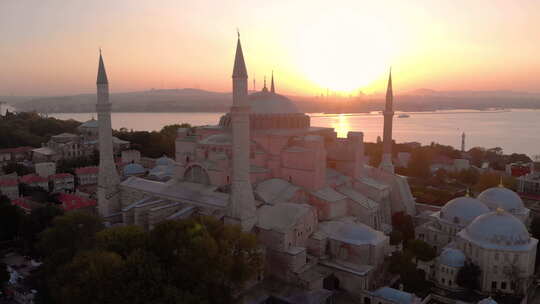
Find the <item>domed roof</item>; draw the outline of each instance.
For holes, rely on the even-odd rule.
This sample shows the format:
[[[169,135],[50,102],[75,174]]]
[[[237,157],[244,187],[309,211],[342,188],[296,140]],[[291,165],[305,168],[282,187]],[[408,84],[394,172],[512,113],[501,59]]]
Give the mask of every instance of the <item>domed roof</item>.
[[[498,304],[497,302],[490,297],[486,298],[485,298],[478,302],[477,304]]]
[[[483,191],[478,197],[478,199],[488,206],[490,209],[494,210],[498,208],[501,208],[509,212],[521,211],[524,207],[523,201],[521,199],[515,192],[506,188],[500,186],[498,187],[494,187]]]
[[[156,166],[167,166],[172,165],[174,161],[170,158],[164,155],[156,160]]]
[[[251,103],[251,112],[258,114],[280,114],[297,113],[301,113],[293,102],[285,96],[274,93],[269,91],[265,88],[263,90],[249,95],[249,99]]]
[[[98,121],[95,119],[93,118],[81,124],[80,127],[93,128],[98,128]]]
[[[382,241],[386,238],[382,232],[375,230],[368,226],[364,224],[360,223],[356,223],[336,221],[331,221],[327,222],[319,223],[319,228],[326,234],[330,237],[347,243],[358,244],[376,244]]]
[[[452,248],[445,248],[439,257],[439,263],[450,267],[454,267],[458,268],[463,266],[465,262],[466,258],[462,251],[458,249]]]
[[[467,225],[474,219],[480,215],[490,212],[489,208],[477,199],[470,197],[465,196],[453,199],[446,203],[440,212],[440,217],[446,221],[462,225]]]
[[[472,223],[463,230],[458,233],[461,236],[478,245],[491,248],[516,249],[520,246],[529,244],[530,237],[526,227],[518,218],[507,212],[501,209],[496,209],[498,210],[477,217]]]
[[[123,167],[123,174],[126,175],[136,175],[145,173],[146,171],[142,165],[135,163],[131,163]]]

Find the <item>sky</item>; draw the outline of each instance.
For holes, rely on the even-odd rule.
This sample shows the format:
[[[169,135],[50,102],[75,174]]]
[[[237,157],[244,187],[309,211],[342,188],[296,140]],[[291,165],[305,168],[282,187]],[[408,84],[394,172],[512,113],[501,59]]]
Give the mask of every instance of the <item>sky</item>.
[[[249,76],[250,88],[261,89],[265,75],[268,79],[273,69],[278,92],[290,95],[318,95],[327,91],[349,94],[382,92],[391,65],[394,89],[398,93],[423,88],[438,90],[508,90],[540,92],[540,0],[423,0],[391,1],[337,0],[329,1],[301,0],[243,1],[221,0],[113,0],[0,0],[0,95],[62,95],[94,92],[99,48],[102,47],[112,92],[119,92],[187,87],[218,91],[230,91],[237,28],[240,33]]]

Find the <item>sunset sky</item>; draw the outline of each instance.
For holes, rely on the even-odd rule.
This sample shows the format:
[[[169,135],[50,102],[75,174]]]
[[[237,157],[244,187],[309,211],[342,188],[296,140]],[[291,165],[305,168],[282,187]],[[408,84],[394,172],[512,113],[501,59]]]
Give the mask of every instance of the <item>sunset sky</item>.
[[[192,87],[209,90],[229,91],[237,27],[240,31],[251,85],[254,77],[260,90],[265,75],[275,72],[278,91],[286,94],[299,95],[319,94],[327,89],[348,93],[360,90],[368,93],[381,91],[390,66],[393,70],[395,91],[401,92],[421,88],[440,90],[499,90],[540,91],[540,0],[451,0],[364,1],[360,0],[307,1],[281,0],[264,1],[148,0],[0,0],[0,95],[48,95],[94,93],[99,46],[103,49],[112,92],[139,90]]]

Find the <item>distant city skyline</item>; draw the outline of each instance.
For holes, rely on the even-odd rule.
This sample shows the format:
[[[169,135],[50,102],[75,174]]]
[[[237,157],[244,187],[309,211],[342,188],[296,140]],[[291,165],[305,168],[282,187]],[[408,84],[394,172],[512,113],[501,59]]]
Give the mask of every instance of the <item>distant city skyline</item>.
[[[510,1],[498,0],[458,1],[380,1],[376,3],[364,1],[334,1],[330,7],[327,2],[301,1],[256,2],[252,1],[176,1],[142,2],[122,0],[114,1],[1,1],[0,6],[0,25],[2,69],[0,76],[0,95],[61,95],[94,92],[96,56],[101,46],[107,64],[112,92],[188,87],[216,91],[228,91],[236,27],[240,30],[251,85],[254,78],[260,90],[264,78],[274,70],[277,88],[280,93],[295,95],[313,95],[325,93],[327,89],[345,94],[383,92],[389,66],[393,68],[394,88],[397,93],[420,88],[439,90],[509,90],[539,92],[540,64],[536,57],[540,46],[536,37],[540,37],[540,2],[532,0]]]

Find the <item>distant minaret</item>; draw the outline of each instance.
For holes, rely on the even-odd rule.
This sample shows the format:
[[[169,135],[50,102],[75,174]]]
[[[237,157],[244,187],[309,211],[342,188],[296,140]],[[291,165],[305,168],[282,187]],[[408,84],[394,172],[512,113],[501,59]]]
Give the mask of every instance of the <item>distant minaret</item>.
[[[273,93],[275,93],[275,89],[274,80],[273,71],[272,69],[271,80],[271,87],[270,91]]]
[[[118,191],[119,177],[116,168],[113,156],[112,128],[111,125],[111,104],[109,101],[109,94],[108,81],[101,53],[100,51],[99,63],[97,79],[97,102],[96,107],[98,119],[99,141],[99,151],[100,155],[98,183],[98,204],[99,214],[105,218],[120,210]]]
[[[229,210],[226,220],[229,224],[236,224],[240,225],[243,231],[250,231],[256,223],[256,210],[252,188],[250,180],[250,161],[249,157],[250,153],[250,107],[247,90],[248,82],[248,77],[240,41],[240,37],[238,37],[235,59],[232,78],[233,90],[233,105],[231,109],[233,157],[232,180]]]
[[[465,140],[466,136],[464,131],[462,134],[461,148],[461,152],[465,152]]]
[[[383,143],[383,152],[382,161],[380,165],[380,168],[387,172],[394,173],[394,167],[392,163],[392,123],[394,113],[393,108],[393,99],[392,82],[391,69],[390,71],[387,88],[385,109],[383,113],[384,117]]]

